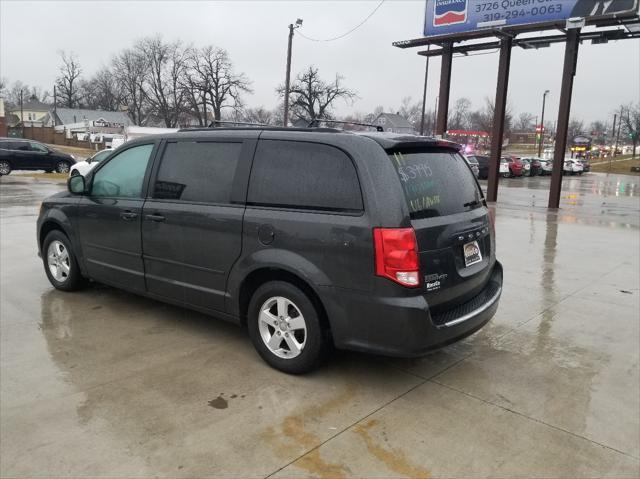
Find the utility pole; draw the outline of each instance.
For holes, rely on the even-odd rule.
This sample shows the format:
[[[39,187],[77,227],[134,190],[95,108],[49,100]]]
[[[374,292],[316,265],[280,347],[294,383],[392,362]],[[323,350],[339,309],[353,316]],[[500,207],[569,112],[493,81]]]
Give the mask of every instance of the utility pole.
[[[21,88],[20,93],[20,100],[21,120],[21,135],[23,139],[24,137],[24,120],[23,101],[23,91]]]
[[[546,100],[546,96],[551,92],[548,90],[546,90],[543,95],[542,112],[541,116],[540,129],[540,138],[538,152],[539,159],[542,155],[543,146],[544,140],[544,120]]]
[[[53,96],[54,100],[53,107],[53,111],[54,115],[53,120],[53,126],[55,127],[57,124],[57,93],[56,86],[54,83],[53,90]]]
[[[426,61],[424,83],[423,97],[422,104],[421,116],[420,135],[424,137],[425,116],[426,110],[426,106],[427,86],[428,78],[429,64],[430,56],[426,56]],[[431,45],[428,45],[427,52],[429,52]]]
[[[621,110],[618,123],[618,127],[615,144],[614,151],[614,156],[617,156],[617,152],[620,134],[622,122],[623,114],[623,107],[621,107]]]
[[[283,126],[288,127],[289,105],[290,77],[291,71],[292,42],[293,40],[294,30],[300,27],[303,23],[302,19],[297,19],[295,25],[291,24],[287,27],[289,28],[288,45],[287,55],[286,72],[285,83],[284,102],[284,111]]]

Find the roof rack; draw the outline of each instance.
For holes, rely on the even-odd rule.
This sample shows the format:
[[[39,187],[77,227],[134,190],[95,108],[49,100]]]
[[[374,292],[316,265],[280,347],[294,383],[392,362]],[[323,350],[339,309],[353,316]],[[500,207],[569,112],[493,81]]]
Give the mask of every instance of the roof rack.
[[[234,121],[230,121],[214,120],[209,124],[209,128],[214,128],[218,125],[226,125],[249,126],[259,126],[263,127],[267,126],[274,126],[269,124],[261,123],[250,122]]]
[[[335,128],[312,128],[306,127],[302,128],[278,126],[269,126],[263,127],[251,125],[253,126],[241,127],[243,126],[228,127],[224,126],[220,127],[197,127],[183,128],[178,130],[178,133],[208,132],[219,131],[234,131],[243,130],[270,131],[306,132],[323,133],[344,133],[344,130],[340,130]]]
[[[343,121],[324,119],[314,119],[309,122],[308,128],[310,128],[321,125],[320,123],[346,124],[370,127],[375,128],[377,132],[384,132],[383,126],[371,124],[351,121]]]

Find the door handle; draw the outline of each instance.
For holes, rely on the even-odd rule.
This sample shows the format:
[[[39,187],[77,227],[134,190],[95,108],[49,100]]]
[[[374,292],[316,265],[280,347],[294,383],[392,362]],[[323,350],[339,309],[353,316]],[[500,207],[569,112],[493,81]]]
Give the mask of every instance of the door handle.
[[[167,219],[164,216],[155,214],[147,214],[149,215],[145,215],[145,219],[156,222],[163,222]]]
[[[128,221],[129,221],[138,217],[138,214],[130,211],[125,211],[120,214],[120,216],[123,220]]]

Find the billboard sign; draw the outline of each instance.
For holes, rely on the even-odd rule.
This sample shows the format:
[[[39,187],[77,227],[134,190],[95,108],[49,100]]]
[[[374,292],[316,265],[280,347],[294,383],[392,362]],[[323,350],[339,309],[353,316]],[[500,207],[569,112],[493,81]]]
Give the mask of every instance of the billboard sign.
[[[585,18],[633,15],[637,13],[639,0],[426,0],[424,35],[428,37],[466,33],[485,29],[526,26],[554,22],[563,22],[570,18],[579,17]]]

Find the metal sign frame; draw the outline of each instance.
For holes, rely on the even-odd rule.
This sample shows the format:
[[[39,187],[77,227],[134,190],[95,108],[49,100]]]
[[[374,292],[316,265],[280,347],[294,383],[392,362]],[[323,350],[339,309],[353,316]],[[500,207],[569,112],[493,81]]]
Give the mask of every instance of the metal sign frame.
[[[588,18],[584,22],[577,19],[559,23],[528,25],[521,28],[516,27],[468,32],[467,33],[394,42],[393,45],[402,49],[437,45],[441,48],[418,52],[418,54],[427,57],[442,56],[439,97],[436,126],[436,135],[445,135],[447,127],[452,64],[454,53],[466,54],[472,51],[486,50],[500,48],[500,53],[491,143],[487,197],[488,202],[497,202],[498,190],[499,166],[501,157],[512,46],[517,46],[525,49],[546,47],[553,43],[566,42],[553,165],[548,208],[558,208],[561,194],[562,177],[574,78],[576,71],[580,43],[589,40],[593,43],[604,43],[617,40],[640,38],[640,16],[637,11],[634,16],[619,18]],[[517,36],[544,29],[555,29],[562,33],[523,37]],[[499,40],[479,43],[464,43],[474,39],[492,37]],[[585,25],[598,27],[594,31],[582,32],[581,28]],[[603,30],[608,27],[616,27],[615,29]]]

